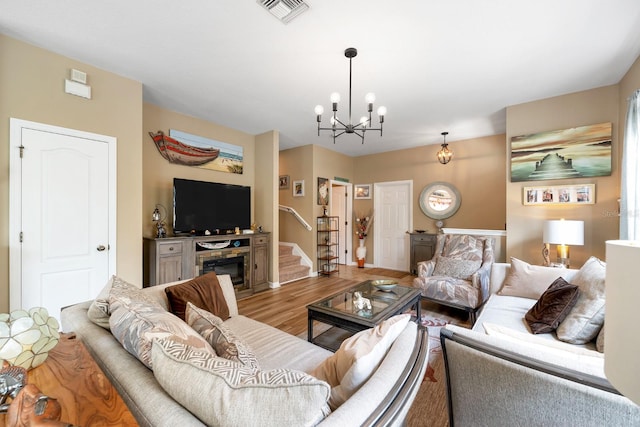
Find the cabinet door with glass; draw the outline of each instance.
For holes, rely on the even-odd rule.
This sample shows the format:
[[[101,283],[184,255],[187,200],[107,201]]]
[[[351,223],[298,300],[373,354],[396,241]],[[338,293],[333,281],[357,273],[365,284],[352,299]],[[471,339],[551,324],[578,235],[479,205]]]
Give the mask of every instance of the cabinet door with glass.
[[[339,228],[339,217],[335,216],[322,216],[317,218],[317,266],[318,274],[323,275],[328,275],[338,272]]]

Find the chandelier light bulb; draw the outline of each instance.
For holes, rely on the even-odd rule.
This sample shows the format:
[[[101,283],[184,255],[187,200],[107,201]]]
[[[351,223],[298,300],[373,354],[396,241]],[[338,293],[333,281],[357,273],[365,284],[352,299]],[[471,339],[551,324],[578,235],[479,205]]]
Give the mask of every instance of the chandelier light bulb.
[[[362,116],[360,119],[360,124],[363,126],[361,127],[365,127],[367,126],[368,118],[366,116]]]
[[[387,113],[387,108],[384,106],[380,106],[377,111],[377,114],[382,117],[383,115],[384,117]]]
[[[314,110],[316,115],[322,115],[324,111],[324,109],[322,105],[317,105]]]
[[[330,95],[330,99],[331,103],[336,103],[340,102],[340,94],[336,92],[335,92]]]
[[[336,124],[336,119],[332,116],[330,119],[330,124],[333,126],[337,125]]]
[[[373,93],[370,92],[365,95],[365,101],[370,104],[372,104],[374,103],[376,98],[374,93]]]

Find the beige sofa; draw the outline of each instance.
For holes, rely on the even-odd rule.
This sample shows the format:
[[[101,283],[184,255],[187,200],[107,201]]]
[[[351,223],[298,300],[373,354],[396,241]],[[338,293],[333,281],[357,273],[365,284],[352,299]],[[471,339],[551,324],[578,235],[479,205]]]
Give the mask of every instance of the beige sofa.
[[[442,330],[441,339],[445,360],[450,426],[463,426],[525,425],[530,426],[564,425],[587,426],[640,426],[640,408],[613,388],[604,375],[604,355],[596,350],[595,342],[572,344],[559,341],[555,333],[535,335],[530,333],[524,320],[525,313],[536,303],[537,299],[499,294],[511,269],[511,264],[495,263],[492,268],[491,285],[492,295],[485,305],[472,330],[449,325]],[[578,270],[553,269],[570,283]]]
[[[141,426],[180,426],[203,425],[200,420],[172,398],[157,381],[153,372],[125,350],[109,331],[90,321],[87,314],[91,301],[64,308],[61,314],[62,326],[65,331],[74,332],[79,336],[102,370],[118,391]],[[344,403],[323,419],[319,425],[328,426],[401,425],[421,383],[427,364],[427,339],[425,330],[410,321],[391,346],[379,366],[367,381]],[[230,279],[226,276],[219,276],[231,317],[224,323],[250,347],[262,369],[284,368],[309,373],[333,353],[267,325],[238,314],[237,306]],[[164,288],[173,284],[167,284],[142,290],[157,298],[163,298],[168,308]],[[271,424],[264,417],[261,425]],[[201,390],[205,396],[208,390]]]

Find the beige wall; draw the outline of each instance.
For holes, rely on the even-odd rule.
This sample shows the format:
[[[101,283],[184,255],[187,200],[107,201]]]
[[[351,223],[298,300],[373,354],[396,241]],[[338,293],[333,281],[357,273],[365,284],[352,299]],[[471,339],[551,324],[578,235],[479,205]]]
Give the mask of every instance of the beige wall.
[[[507,107],[507,142],[514,136],[544,131],[550,131],[606,122],[612,122],[612,176],[601,177],[546,181],[510,182],[510,172],[507,170],[507,257],[515,257],[539,265],[542,261],[541,251],[542,245],[542,229],[544,220],[561,218],[585,221],[585,245],[571,247],[571,256],[572,266],[579,267],[592,255],[605,259],[605,240],[617,238],[619,227],[617,212],[620,189],[619,153],[621,141],[619,135],[619,86],[614,85],[518,105]],[[592,205],[576,206],[525,206],[522,202],[523,187],[544,184],[554,185],[563,184],[596,183],[596,203]],[[552,247],[552,260],[555,260],[555,249]],[[509,157],[509,144],[505,149]],[[505,167],[509,169],[509,162],[505,162]]]
[[[369,184],[394,181],[413,180],[413,225],[411,229],[423,229],[433,233],[437,231],[434,220],[424,215],[420,208],[419,197],[425,186],[436,181],[443,181],[453,184],[461,194],[461,206],[457,213],[444,221],[447,227],[503,230],[505,226],[505,175],[504,171],[505,155],[504,151],[505,139],[504,134],[449,143],[449,147],[454,153],[453,160],[446,165],[439,164],[436,155],[440,145],[432,145],[365,156],[354,158],[354,184]],[[354,200],[354,212],[363,214],[371,210],[374,204],[372,200]],[[366,262],[373,263],[373,239],[366,239],[368,249]],[[377,224],[374,218],[373,227]]]
[[[152,219],[152,213],[156,204],[160,204],[168,210],[167,230],[168,234],[172,234],[171,216],[173,192],[173,178],[180,178],[196,180],[249,186],[253,187],[255,180],[255,172],[256,162],[254,136],[230,128],[193,117],[174,112],[148,103],[144,103],[143,118],[143,131],[141,135],[143,152],[143,169],[142,220],[145,236],[154,236],[155,228]],[[160,130],[168,134],[170,128],[236,145],[242,146],[244,159],[243,174],[236,174],[170,163],[161,156],[149,134]],[[252,191],[252,221],[255,220],[255,191]]]
[[[0,171],[0,272],[0,312],[9,311],[9,252],[8,248],[9,212],[9,118],[16,118],[116,137],[117,141],[117,273],[125,279],[134,283],[140,283],[142,278],[141,223],[142,169],[142,150],[140,136],[142,128],[142,84],[16,40],[0,35],[0,135]],[[88,82],[92,89],[92,100],[64,94],[64,79],[68,78],[71,67],[88,73]]]
[[[333,178],[337,176],[349,179],[354,185],[403,180],[413,180],[414,185],[413,204],[414,229],[425,229],[435,233],[434,221],[425,216],[420,209],[418,199],[423,188],[430,183],[437,181],[446,181],[456,186],[461,193],[462,203],[459,211],[445,222],[448,227],[461,228],[504,229],[506,220],[505,211],[505,135],[486,137],[451,143],[450,147],[454,153],[454,160],[446,165],[439,164],[435,155],[440,146],[434,145],[352,158],[318,146],[308,146],[282,151],[280,155],[280,174],[289,174],[292,181],[304,176],[306,194],[305,198],[292,198],[290,190],[280,190],[280,203],[294,207],[309,221],[322,214],[321,207],[316,203],[317,177]],[[281,213],[281,241],[296,241],[310,257],[315,255],[315,235],[300,234],[303,230],[290,215]],[[354,213],[364,213],[373,208],[372,200],[353,200]],[[367,239],[367,262],[373,262],[373,239]],[[313,194],[308,193],[312,187]]]
[[[279,136],[278,132],[272,131],[256,136],[255,143],[256,166],[255,171],[255,184],[253,188],[255,206],[254,213],[255,222],[258,226],[262,226],[264,231],[271,232],[269,267],[268,279],[271,283],[278,282],[278,249],[279,222],[277,200],[278,192]]]

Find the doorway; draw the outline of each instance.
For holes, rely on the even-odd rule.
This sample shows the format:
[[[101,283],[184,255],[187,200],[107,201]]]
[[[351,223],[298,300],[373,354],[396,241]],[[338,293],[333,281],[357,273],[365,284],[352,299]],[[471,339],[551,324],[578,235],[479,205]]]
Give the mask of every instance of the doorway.
[[[351,202],[352,185],[345,182],[330,180],[331,189],[330,204],[330,215],[339,217],[340,232],[338,252],[339,256],[338,261],[339,264],[347,265],[352,264],[352,226],[350,218],[352,217],[352,200]]]
[[[412,203],[413,181],[401,181],[374,183],[374,208],[376,220],[374,228],[374,263],[376,267],[402,271],[409,271],[409,231],[412,227],[413,220],[412,216],[413,208]]]
[[[11,118],[10,125],[10,309],[44,307],[50,315],[58,318],[62,307],[96,297],[116,268],[116,138]]]

